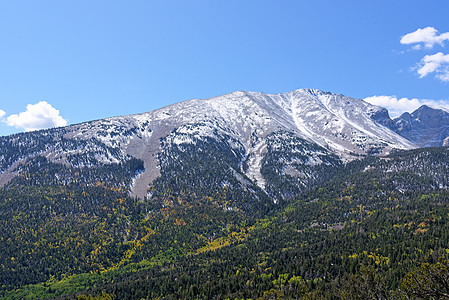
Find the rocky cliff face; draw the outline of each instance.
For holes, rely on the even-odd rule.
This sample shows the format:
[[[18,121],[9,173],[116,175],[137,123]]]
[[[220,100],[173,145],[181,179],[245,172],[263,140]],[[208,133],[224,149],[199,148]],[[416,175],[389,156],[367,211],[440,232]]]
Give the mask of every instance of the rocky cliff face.
[[[449,141],[449,112],[442,108],[436,108],[423,105],[412,113],[405,113],[394,120],[395,126],[394,130],[400,135],[412,142],[420,147],[428,147],[447,146]]]

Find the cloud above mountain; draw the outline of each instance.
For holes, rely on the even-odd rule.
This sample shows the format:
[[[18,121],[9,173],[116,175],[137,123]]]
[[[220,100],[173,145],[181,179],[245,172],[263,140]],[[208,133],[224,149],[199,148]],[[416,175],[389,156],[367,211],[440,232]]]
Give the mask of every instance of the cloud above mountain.
[[[419,67],[417,71],[421,78],[426,76],[431,73],[435,72],[438,79],[444,82],[449,82],[449,54],[444,55],[441,51],[433,55],[427,55],[422,59]]]
[[[400,41],[401,44],[416,44],[413,48],[417,50],[422,48],[422,44],[426,48],[432,48],[436,44],[443,46],[445,41],[448,40],[449,42],[449,32],[438,34],[438,30],[432,27],[425,27],[427,28],[418,29],[415,31],[407,34],[402,37]]]
[[[398,98],[395,96],[387,96],[384,95],[380,96],[373,96],[362,99],[371,104],[386,108],[388,110],[391,117],[396,117],[401,115],[402,113],[407,112],[411,113],[418,108],[423,105],[427,105],[436,107],[440,107],[449,108],[449,104],[445,101],[441,100],[419,99],[415,98],[410,99],[406,98]]]
[[[51,105],[45,101],[41,101],[36,104],[28,104],[25,111],[18,114],[14,114],[7,117],[5,122],[8,126],[12,126],[18,128],[24,129],[26,131],[30,131],[54,127],[66,126],[67,122],[60,114],[59,110],[56,109]]]
[[[412,48],[416,50],[420,50],[424,48],[430,49],[437,45],[444,47],[444,43],[449,40],[449,32],[438,34],[438,30],[432,27],[426,27],[407,34],[401,38],[400,43],[406,45],[414,45]],[[412,70],[416,71],[420,79],[428,75],[433,73],[435,74],[435,78],[443,82],[449,82],[449,54],[445,54],[440,52],[430,55],[425,55],[417,65]]]

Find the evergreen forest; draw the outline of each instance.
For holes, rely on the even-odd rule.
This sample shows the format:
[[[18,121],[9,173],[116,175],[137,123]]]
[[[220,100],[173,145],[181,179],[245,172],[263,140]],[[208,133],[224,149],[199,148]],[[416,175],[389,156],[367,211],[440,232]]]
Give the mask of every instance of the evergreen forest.
[[[449,151],[447,147],[429,148],[394,152],[384,157],[368,156],[345,164],[322,148],[280,133],[268,137],[268,153],[262,162],[262,173],[266,181],[266,193],[244,176],[245,165],[243,152],[229,150],[233,141],[224,135],[220,141],[212,140],[174,146],[168,139],[160,141],[163,147],[158,158],[161,163],[161,175],[149,188],[149,197],[142,199],[129,197],[129,187],[132,180],[144,168],[143,161],[130,157],[106,163],[76,153],[69,157],[74,164],[66,164],[38,155],[28,159],[18,167],[16,176],[0,189],[0,298],[5,299],[449,299]],[[5,164],[27,151],[4,143],[2,147],[10,151],[1,157]],[[309,167],[305,153],[313,148],[323,165]],[[100,144],[89,153],[109,153],[116,158],[120,155]],[[60,146],[75,149],[86,145],[65,142]],[[297,176],[286,174],[279,176],[286,169]]]

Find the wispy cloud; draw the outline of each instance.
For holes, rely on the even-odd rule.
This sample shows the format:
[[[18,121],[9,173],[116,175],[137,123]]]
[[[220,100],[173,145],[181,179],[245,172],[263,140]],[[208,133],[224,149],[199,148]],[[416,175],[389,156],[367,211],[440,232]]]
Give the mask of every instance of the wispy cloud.
[[[443,46],[445,41],[448,40],[449,42],[449,32],[438,34],[438,30],[432,27],[425,27],[427,28],[418,29],[415,31],[407,34],[402,37],[400,41],[401,44],[417,44],[412,47],[416,50],[422,49],[422,44],[426,48],[432,48],[436,44]]]
[[[426,55],[421,61],[418,68],[417,72],[420,78],[424,77],[431,73],[436,73],[436,78],[440,79],[440,80],[445,82],[449,82],[449,54],[444,55],[441,51],[433,55]]]
[[[6,112],[0,109],[0,120],[6,113]]]
[[[12,126],[23,129],[26,131],[30,131],[54,127],[67,126],[67,121],[63,117],[59,115],[60,112],[48,103],[45,101],[41,101],[36,104],[28,104],[25,111],[18,114],[14,114],[7,117],[5,121],[7,125]]]
[[[406,98],[398,98],[395,96],[386,96],[376,96],[368,97],[363,100],[371,104],[383,107],[387,109],[392,117],[396,117],[401,115],[402,113],[407,112],[411,113],[418,108],[423,105],[427,105],[435,107],[441,107],[449,109],[449,104],[447,101],[441,100],[420,99],[414,98],[410,99]]]
[[[417,66],[411,69],[416,70],[420,79],[432,73],[435,73],[435,78],[443,82],[449,82],[449,54],[446,54],[439,52],[432,55],[425,55],[417,65]],[[438,34],[438,31],[432,27],[426,27],[407,34],[402,37],[400,41],[401,44],[409,45],[414,44],[413,49],[418,50],[422,49],[424,47],[428,49],[432,48],[436,45],[443,47],[445,42],[449,40],[449,32]]]

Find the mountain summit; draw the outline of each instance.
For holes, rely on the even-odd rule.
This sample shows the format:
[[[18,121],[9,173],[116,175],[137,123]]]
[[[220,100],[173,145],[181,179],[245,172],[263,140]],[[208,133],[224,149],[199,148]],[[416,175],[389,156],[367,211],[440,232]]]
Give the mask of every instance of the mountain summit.
[[[1,138],[2,145],[20,152],[6,152],[0,159],[0,184],[4,184],[13,177],[27,159],[40,155],[55,163],[67,164],[77,167],[89,167],[97,163],[108,164],[135,158],[143,161],[145,167],[132,181],[131,194],[143,198],[152,182],[160,176],[165,163],[162,158],[170,149],[197,145],[202,142],[211,141],[218,143],[219,150],[231,153],[237,161],[234,172],[238,173],[239,181],[254,184],[263,190],[267,189],[267,179],[262,173],[270,153],[291,143],[293,148],[285,151],[301,152],[308,157],[300,162],[298,156],[284,161],[280,175],[288,174],[298,179],[304,186],[305,175],[298,171],[298,165],[319,165],[323,163],[323,156],[332,154],[343,160],[350,160],[361,155],[376,155],[387,154],[393,149],[411,149],[415,147],[413,143],[389,129],[385,124],[391,121],[386,110],[357,99],[314,89],[300,89],[288,93],[272,94],[238,91],[230,94],[202,100],[196,99],[182,102],[143,114],[116,117],[59,128],[15,135]],[[299,144],[308,146],[299,150]],[[315,150],[307,150],[313,145]],[[197,147],[194,151],[202,151]]]

